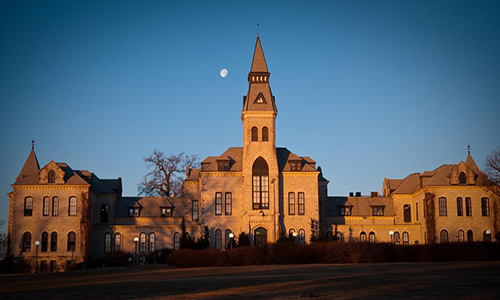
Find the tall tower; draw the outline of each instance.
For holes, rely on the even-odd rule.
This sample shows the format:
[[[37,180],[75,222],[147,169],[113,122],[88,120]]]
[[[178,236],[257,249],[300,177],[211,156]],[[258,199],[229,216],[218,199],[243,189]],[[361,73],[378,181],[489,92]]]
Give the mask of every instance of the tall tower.
[[[248,93],[244,97],[242,114],[243,130],[243,199],[245,209],[248,213],[249,223],[249,230],[254,236],[254,242],[258,244],[265,241],[273,242],[277,237],[278,209],[278,166],[276,152],[276,128],[275,121],[278,111],[269,84],[270,75],[267,66],[259,38],[257,38],[251,69],[248,76],[249,86]]]

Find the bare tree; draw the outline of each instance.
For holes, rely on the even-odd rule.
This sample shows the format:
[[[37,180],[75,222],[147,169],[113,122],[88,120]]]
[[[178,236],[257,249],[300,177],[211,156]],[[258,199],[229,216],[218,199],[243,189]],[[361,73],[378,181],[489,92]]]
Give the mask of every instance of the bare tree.
[[[488,188],[493,192],[493,203],[492,208],[494,219],[494,226],[495,236],[496,240],[500,242],[500,147],[488,155],[486,159],[484,172],[487,176],[489,180],[488,184]]]
[[[0,231],[0,261],[4,260],[6,256],[7,252],[7,234],[4,233]],[[4,224],[4,221],[0,221],[0,230],[1,230]]]
[[[170,154],[168,155],[158,150],[154,150],[152,155],[148,156],[144,160],[150,170],[143,178],[143,180],[138,186],[139,194],[149,196],[184,196],[183,182],[185,178],[186,169],[189,165],[190,168],[197,168],[200,164],[198,155],[188,155],[182,152],[177,155]]]

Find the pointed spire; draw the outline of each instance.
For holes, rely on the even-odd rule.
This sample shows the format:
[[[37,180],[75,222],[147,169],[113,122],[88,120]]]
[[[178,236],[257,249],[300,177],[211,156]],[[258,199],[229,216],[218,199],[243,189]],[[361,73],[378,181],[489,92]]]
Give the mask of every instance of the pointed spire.
[[[259,37],[257,37],[252,64],[250,73],[254,73],[256,72],[261,73],[269,73],[264,55]]]
[[[32,141],[32,148],[19,175],[16,180],[15,185],[38,184],[39,180],[38,173],[40,168],[34,149],[34,141]]]
[[[470,144],[467,145],[468,155],[470,155],[470,151],[471,149]]]
[[[468,155],[466,159],[465,164],[469,166],[470,168],[476,172],[476,174],[479,174],[480,170],[472,157],[470,153],[470,145],[467,146],[468,150]]]

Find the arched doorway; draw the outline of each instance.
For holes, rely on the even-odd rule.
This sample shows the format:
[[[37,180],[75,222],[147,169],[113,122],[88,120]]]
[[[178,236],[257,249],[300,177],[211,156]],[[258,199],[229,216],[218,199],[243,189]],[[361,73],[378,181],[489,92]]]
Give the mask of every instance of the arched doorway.
[[[254,246],[261,246],[267,244],[267,231],[265,228],[259,227],[254,232]]]

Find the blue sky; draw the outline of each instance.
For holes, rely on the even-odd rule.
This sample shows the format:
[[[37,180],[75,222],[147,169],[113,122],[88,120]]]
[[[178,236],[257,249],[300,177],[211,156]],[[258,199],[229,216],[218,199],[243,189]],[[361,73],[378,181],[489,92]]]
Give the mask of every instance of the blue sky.
[[[311,156],[322,167],[329,184],[329,195],[345,195],[352,190],[364,193],[381,189],[383,177],[402,178],[410,174],[465,160],[469,142],[477,163],[481,168],[487,154],[500,146],[500,1],[285,1],[281,2],[259,1],[197,2],[139,1],[0,1],[0,168],[0,220],[7,220],[9,191],[31,148],[31,140],[35,139],[37,156],[42,167],[51,160],[67,162],[73,169],[87,169],[103,178],[123,178],[125,195],[134,195],[146,169],[143,158],[156,149],[169,153],[187,152],[202,157],[219,155],[229,147],[242,145],[241,110],[256,37],[256,23],[260,22],[260,35],[271,76],[271,85],[279,111],[277,122],[277,145],[287,147],[298,155]],[[223,67],[230,71],[225,79],[218,75]]]

